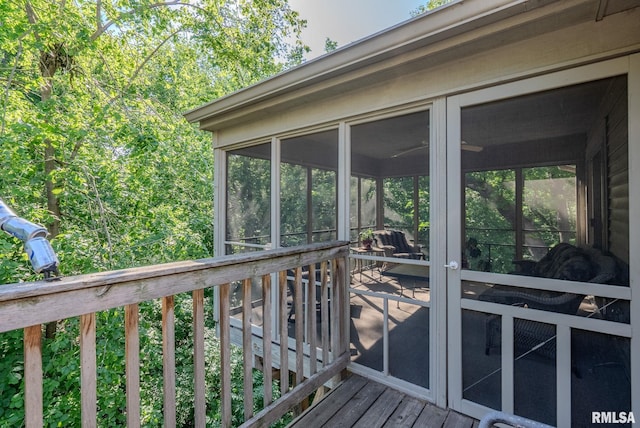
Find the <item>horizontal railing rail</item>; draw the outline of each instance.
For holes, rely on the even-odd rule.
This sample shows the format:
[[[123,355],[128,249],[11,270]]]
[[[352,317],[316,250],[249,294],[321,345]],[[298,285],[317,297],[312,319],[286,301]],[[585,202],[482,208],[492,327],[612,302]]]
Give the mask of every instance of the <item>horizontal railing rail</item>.
[[[220,388],[221,426],[232,426],[231,344],[229,291],[233,282],[242,282],[243,387],[244,426],[268,426],[345,369],[349,361],[348,348],[348,243],[335,241],[292,248],[287,248],[62,278],[57,281],[3,285],[0,289],[0,332],[24,329],[24,390],[25,426],[43,427],[43,397],[42,324],[79,317],[80,375],[82,426],[97,426],[96,312],[124,307],[124,349],[126,372],[126,415],[128,427],[140,426],[140,363],[139,303],[157,300],[162,301],[162,355],[163,373],[163,406],[165,427],[176,426],[175,295],[191,292],[193,301],[193,326],[194,426],[205,427],[206,414],[205,388]],[[220,360],[220,385],[205,385],[204,290],[212,287],[218,289]],[[261,321],[262,337],[261,367],[264,378],[263,408],[254,415],[253,374],[258,368],[252,344],[255,310],[251,300],[252,285],[257,283],[262,291]],[[295,317],[296,371],[290,386],[288,319],[291,305],[302,315],[304,305],[316,307],[316,300],[321,301],[320,328],[316,325],[316,316]],[[280,368],[279,398],[274,400],[272,372]],[[303,274],[318,277],[321,295],[317,298],[315,281],[303,281]],[[280,361],[273,362],[274,348],[280,346]],[[293,280],[287,278],[287,271],[294,272]],[[276,282],[277,292],[272,292],[272,281]],[[304,360],[305,347],[311,356]],[[318,335],[308,332],[321,331]]]

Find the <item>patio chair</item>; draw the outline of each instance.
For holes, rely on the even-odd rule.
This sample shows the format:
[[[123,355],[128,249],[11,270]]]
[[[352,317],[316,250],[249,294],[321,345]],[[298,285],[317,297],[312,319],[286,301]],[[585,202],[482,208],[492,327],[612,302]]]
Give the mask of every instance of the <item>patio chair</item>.
[[[385,257],[392,257],[412,259],[424,259],[425,257],[424,253],[422,253],[420,245],[413,245],[409,244],[404,233],[396,230],[379,230],[373,232],[375,240],[377,244],[376,246],[384,250]]]

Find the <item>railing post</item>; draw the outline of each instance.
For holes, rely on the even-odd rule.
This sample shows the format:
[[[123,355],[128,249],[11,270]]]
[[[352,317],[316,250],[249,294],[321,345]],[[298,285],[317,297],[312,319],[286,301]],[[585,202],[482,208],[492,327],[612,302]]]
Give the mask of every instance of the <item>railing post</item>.
[[[164,428],[171,428],[176,426],[176,382],[175,371],[176,367],[175,362],[175,327],[174,296],[167,296],[162,299],[162,325],[163,347],[163,375],[164,397]]]
[[[286,271],[281,271],[279,275],[279,300],[280,346],[280,388],[281,396],[288,392],[289,388],[288,348],[288,324],[287,301],[287,284]]]
[[[294,386],[298,385],[304,379],[304,350],[303,346],[304,342],[304,312],[302,294],[302,267],[296,267],[295,272],[294,291],[295,303],[295,333],[296,355],[296,374],[294,382]]]
[[[243,281],[243,306],[242,315],[243,357],[243,362],[244,382],[243,380],[244,398],[243,402],[244,408],[244,414],[245,420],[250,418],[253,414],[253,383],[252,366],[253,362],[252,335],[251,321],[252,309],[252,279],[248,278]]]
[[[93,428],[97,426],[97,389],[96,342],[96,317],[95,313],[91,313],[80,316],[80,347],[81,369],[81,410],[82,426],[85,428]]]
[[[25,386],[25,423],[27,428],[41,428],[43,424],[42,363],[41,334],[42,336],[41,325],[36,325],[24,328],[24,342]]]
[[[230,288],[230,284],[227,283],[220,286],[220,294],[219,307],[220,319],[219,323],[220,327],[221,377],[221,389],[220,393],[221,399],[222,427],[231,427],[232,417],[231,386],[231,363],[230,348],[231,344],[230,331],[230,304],[229,300]]]
[[[271,329],[272,321],[272,306],[271,301],[272,297],[271,290],[271,274],[262,275],[263,320],[263,362],[264,396],[264,405],[267,406],[271,404],[273,395],[272,386],[272,333]]]
[[[339,272],[337,259],[331,261],[332,265],[331,278],[332,283],[331,292],[331,311],[330,315],[331,327],[330,329],[332,362],[337,360],[340,354],[340,350],[341,346],[340,342],[341,320],[341,306],[340,301],[342,293],[341,293],[340,289],[342,281],[339,278]]]
[[[349,263],[348,255],[346,255],[338,259],[338,272],[340,284],[341,308],[340,316],[341,324],[340,335],[341,341],[340,354],[346,353],[349,348],[350,337],[350,297],[348,292],[350,280],[350,276],[348,267]]]
[[[205,366],[204,335],[204,289],[199,289],[192,292],[193,308],[194,364],[194,416],[196,428],[204,428],[206,424],[206,403]]]
[[[139,369],[140,365],[139,360],[140,349],[139,342],[139,319],[138,304],[125,305],[125,345],[126,375],[126,398],[127,426],[130,428],[140,427],[140,384]]]
[[[328,280],[328,270],[327,268],[328,262],[324,260],[321,264],[321,320],[322,350],[322,357],[323,367],[326,367],[329,363],[329,303]]]
[[[310,354],[309,352],[309,372],[311,376],[317,372],[317,350],[316,337],[317,333],[316,292],[316,271],[315,264],[310,264],[309,269],[306,298],[307,296],[307,342],[309,345]]]

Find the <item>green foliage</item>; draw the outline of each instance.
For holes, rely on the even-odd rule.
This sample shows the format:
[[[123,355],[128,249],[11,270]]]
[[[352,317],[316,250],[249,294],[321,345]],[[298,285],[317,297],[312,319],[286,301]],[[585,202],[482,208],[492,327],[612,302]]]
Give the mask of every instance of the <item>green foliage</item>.
[[[271,196],[271,164],[270,160],[241,155],[237,152],[228,156],[227,177],[227,240],[242,241],[254,244],[265,244],[271,240],[270,200]],[[266,152],[270,150],[268,143]]]
[[[48,225],[63,275],[69,275],[211,256],[213,247],[212,214],[213,157],[209,137],[184,121],[183,112],[298,63],[307,48],[297,39],[305,23],[283,0],[150,2],[146,0],[72,1],[31,0],[26,2],[0,1],[0,157],[3,167],[0,176],[0,197],[20,215],[36,223]],[[59,322],[56,337],[43,340],[45,422],[50,426],[80,426],[78,319]],[[105,426],[124,426],[124,349],[122,308],[97,314],[99,423]],[[141,410],[143,426],[162,426],[162,380],[159,302],[141,304]],[[23,357],[21,330],[0,335],[0,426],[20,426],[24,419],[22,388]],[[187,320],[176,325],[178,371],[177,380],[180,426],[192,426],[192,400],[190,300],[182,297],[176,300],[176,314]],[[0,284],[34,280],[20,242],[2,233],[0,237]],[[218,419],[215,402],[219,373],[214,369],[207,371],[210,426]],[[207,321],[207,367],[218,367],[216,343],[213,322]]]
[[[307,243],[306,227],[307,221],[307,199],[306,195],[307,183],[307,169],[301,166],[287,163],[281,164],[281,191],[280,204],[289,208],[285,210],[281,210],[281,244],[284,246],[290,246],[301,245]]]
[[[338,42],[336,41],[334,41],[327,37],[325,41],[325,52],[328,53],[333,51],[337,49],[338,47]]]
[[[417,8],[416,9],[411,11],[410,14],[414,17],[423,13],[427,12],[436,8],[444,5],[450,2],[452,0],[429,0],[425,5],[421,5]]]
[[[383,180],[384,202],[384,212],[385,216],[384,221],[385,227],[406,231],[412,230],[413,220],[413,177],[402,177],[400,178],[387,178]]]
[[[371,229],[365,229],[361,231],[359,235],[361,240],[372,240],[374,236],[373,235],[373,230]]]
[[[465,233],[468,240],[474,240],[481,255],[472,256],[467,250],[467,261],[471,269],[505,273],[513,270],[512,262],[516,257],[516,207],[516,170],[511,169],[471,172],[465,175],[466,188],[465,193]],[[548,249],[561,242],[575,243],[577,211],[575,170],[568,166],[550,166],[546,167],[523,168],[518,172],[522,174],[522,194],[521,231],[524,244],[521,249],[523,257],[536,260],[542,257]]]
[[[294,42],[304,24],[283,0],[266,0],[250,2],[181,2],[173,6],[143,1],[126,2],[54,2],[39,0],[23,4],[2,4],[2,21],[0,36],[0,82],[3,86],[0,137],[0,154],[6,167],[0,177],[0,195],[25,218],[50,226],[54,248],[59,254],[64,275],[209,256],[212,249],[212,192],[213,163],[209,137],[188,124],[180,114],[186,110],[282,70],[297,54],[300,42]],[[34,278],[17,267],[25,261],[10,237],[1,237],[0,244],[3,266],[0,279],[5,283]]]

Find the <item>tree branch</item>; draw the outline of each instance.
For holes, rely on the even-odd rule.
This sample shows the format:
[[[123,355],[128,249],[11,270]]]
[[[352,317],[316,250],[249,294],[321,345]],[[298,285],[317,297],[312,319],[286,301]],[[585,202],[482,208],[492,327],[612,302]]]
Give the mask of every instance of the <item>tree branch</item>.
[[[136,69],[129,80],[123,91],[127,91],[135,79],[142,69],[151,59],[158,51],[164,44],[177,34],[183,30],[182,28],[175,31],[166,37],[149,55],[147,55],[143,61]],[[110,100],[108,104],[111,104],[118,97],[115,97]]]
[[[98,27],[96,31],[91,35],[90,40],[94,41],[102,34],[118,21],[122,19],[123,17],[133,15],[139,10],[133,9],[126,12],[121,13],[117,18],[107,21],[104,25],[101,25],[101,18],[98,22]],[[152,4],[144,7],[150,9],[172,6],[186,6],[190,7],[206,12],[204,8],[196,5],[175,0],[176,1],[170,1]]]
[[[5,92],[2,112],[2,116],[0,128],[0,136],[4,134],[6,123],[6,115],[7,111],[6,107],[8,102],[9,94],[10,89],[17,69],[18,68],[19,60],[22,54],[23,49],[22,40],[22,36],[18,41],[18,49],[16,53],[14,66],[13,66],[7,81]]]
[[[96,3],[96,31],[94,34],[98,33],[101,30],[102,26],[102,4],[101,0],[97,0]],[[92,40],[94,40],[93,37]]]
[[[82,168],[89,183],[95,195],[99,211],[100,222],[104,232],[107,241],[108,247],[108,262],[110,269],[112,265],[113,246],[106,219],[106,213],[97,188],[94,177],[89,173],[87,169],[83,166]]]
[[[30,1],[26,1],[25,6],[25,8],[28,20],[29,20],[30,24],[35,25],[37,22],[37,16],[31,5]]]

